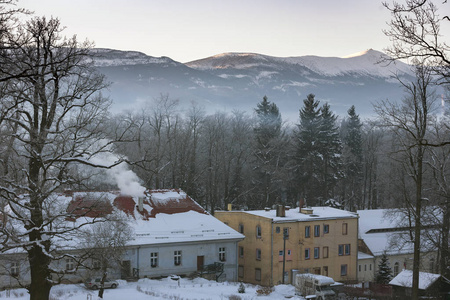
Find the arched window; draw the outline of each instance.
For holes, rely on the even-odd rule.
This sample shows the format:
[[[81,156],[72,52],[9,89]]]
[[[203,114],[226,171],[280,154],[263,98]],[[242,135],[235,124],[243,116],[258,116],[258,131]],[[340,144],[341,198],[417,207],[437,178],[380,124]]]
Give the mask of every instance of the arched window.
[[[432,274],[435,270],[434,271],[435,265],[435,260],[433,256],[430,260],[430,271]]]
[[[394,271],[393,273],[394,277],[398,275],[399,273],[399,263],[397,262],[395,262],[394,267]]]

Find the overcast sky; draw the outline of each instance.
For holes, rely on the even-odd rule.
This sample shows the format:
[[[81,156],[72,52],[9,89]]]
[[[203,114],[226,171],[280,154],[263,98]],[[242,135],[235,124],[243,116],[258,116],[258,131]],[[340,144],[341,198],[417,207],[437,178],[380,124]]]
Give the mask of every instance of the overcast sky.
[[[391,44],[381,30],[387,28],[386,22],[390,19],[390,14],[378,0],[75,0],[19,0],[19,6],[33,10],[36,15],[41,15],[58,17],[67,28],[64,34],[69,35],[77,34],[80,39],[88,39],[94,42],[96,47],[140,51],[152,56],[167,56],[179,62],[186,62],[226,52],[251,52],[281,57],[310,55],[342,57],[371,48],[382,51]],[[445,5],[445,9],[449,10],[450,5]]]

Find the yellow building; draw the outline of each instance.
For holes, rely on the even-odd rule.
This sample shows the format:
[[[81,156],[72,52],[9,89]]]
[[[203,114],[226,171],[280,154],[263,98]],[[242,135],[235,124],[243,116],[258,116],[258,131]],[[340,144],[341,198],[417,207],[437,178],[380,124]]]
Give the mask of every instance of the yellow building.
[[[293,276],[297,273],[313,273],[332,277],[335,281],[346,282],[357,280],[358,223],[358,214],[329,207],[300,208],[291,209],[280,206],[275,210],[239,211],[215,211],[215,217],[245,235],[245,239],[238,244],[238,280],[259,285],[270,286],[283,283],[283,268],[284,270],[284,283],[291,283]]]

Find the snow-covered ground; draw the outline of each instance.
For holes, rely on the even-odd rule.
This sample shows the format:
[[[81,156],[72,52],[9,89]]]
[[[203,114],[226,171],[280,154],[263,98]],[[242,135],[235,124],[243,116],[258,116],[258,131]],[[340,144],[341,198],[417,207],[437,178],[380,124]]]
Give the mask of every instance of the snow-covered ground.
[[[245,293],[238,293],[239,283],[233,282],[217,282],[199,278],[192,280],[182,278],[179,282],[166,278],[159,280],[142,279],[137,282],[133,282],[119,281],[119,287],[115,289],[106,289],[103,296],[103,300],[146,300],[153,299],[157,300],[162,299],[185,300],[226,300],[230,298],[234,300],[267,299],[285,299],[287,298],[299,300],[304,298],[295,295],[293,285],[282,285],[276,286],[271,294],[266,296],[262,295],[258,295],[257,290],[262,287],[245,284]],[[65,299],[72,300],[97,300],[98,291],[86,290],[82,284],[71,284],[54,286],[51,291],[51,300],[61,300]],[[6,291],[0,292],[0,299],[7,298],[21,300],[29,299],[26,289],[16,289],[16,290]]]

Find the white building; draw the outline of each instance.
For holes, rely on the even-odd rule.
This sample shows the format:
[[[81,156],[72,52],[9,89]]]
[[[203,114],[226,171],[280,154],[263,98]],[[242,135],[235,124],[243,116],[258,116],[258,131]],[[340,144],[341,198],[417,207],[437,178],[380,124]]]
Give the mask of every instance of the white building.
[[[392,210],[384,209],[376,209],[372,210],[358,210],[359,220],[359,241],[358,264],[358,281],[363,282],[374,281],[378,268],[382,254],[386,253],[394,277],[398,275],[403,269],[412,269],[413,259],[413,243],[402,238],[398,234],[407,232],[409,229],[402,225],[402,214],[396,213]],[[421,270],[426,271],[431,271],[435,266],[436,253],[425,251],[421,253]]]
[[[212,216],[181,190],[147,190],[144,197],[134,197],[123,195],[118,192],[67,192],[53,196],[54,201],[60,204],[61,210],[66,217],[62,219],[65,226],[76,226],[82,223],[92,222],[93,218],[102,218],[114,213],[120,214],[129,228],[130,235],[125,245],[125,250],[118,264],[110,263],[108,270],[109,277],[126,279],[147,277],[151,278],[172,275],[182,275],[201,274],[211,279],[237,281],[237,244],[244,236]],[[81,258],[81,253],[86,254],[86,242],[73,232],[63,239],[53,239],[55,251],[51,255],[60,258],[52,262],[51,268],[64,273],[64,280],[78,282],[91,275],[101,275],[100,262],[90,258]],[[17,286],[19,281],[24,284],[30,281],[28,262],[24,250],[17,249],[0,255],[0,287]],[[98,224],[82,226],[86,230]],[[70,256],[59,256],[64,253]]]

